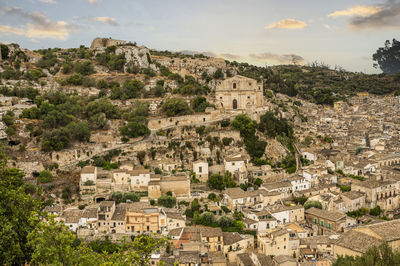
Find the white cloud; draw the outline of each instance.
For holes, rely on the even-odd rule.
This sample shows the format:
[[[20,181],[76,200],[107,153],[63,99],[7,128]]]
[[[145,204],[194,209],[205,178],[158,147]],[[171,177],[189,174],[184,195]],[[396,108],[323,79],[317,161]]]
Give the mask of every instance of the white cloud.
[[[266,26],[264,27],[267,29],[301,29],[307,27],[307,23],[306,22],[292,19],[286,19],[279,21]]]
[[[364,17],[372,15],[377,13],[381,11],[382,9],[381,7],[377,6],[355,6],[345,10],[337,11],[334,12],[328,15],[330,17],[334,17],[334,18],[342,16],[359,16]]]
[[[87,2],[89,2],[91,4],[96,4],[100,1],[98,0],[87,0]]]
[[[53,0],[38,0],[41,2],[49,4],[54,4],[57,3]]]
[[[103,23],[115,26],[118,26],[118,23],[117,23],[115,18],[109,17],[91,17],[90,19],[91,21]]]
[[[249,54],[249,58],[259,61],[272,61],[277,63],[286,64],[291,63],[295,61],[297,63],[302,63],[304,62],[304,58],[302,56],[294,54],[276,54],[268,52],[264,53],[254,54]]]
[[[13,27],[6,25],[0,25],[0,34],[9,34],[20,35],[24,35],[25,33],[26,32],[22,29]]]
[[[77,27],[68,23],[64,21],[53,21],[51,20],[41,13],[37,12],[26,12],[20,8],[11,7],[7,7],[2,10],[6,12],[6,15],[12,15],[27,18],[31,21],[26,24],[20,27],[21,28],[16,28],[5,25],[0,25],[1,33],[11,33],[17,35],[24,35],[30,38],[44,39],[49,38],[49,39],[66,40],[69,36],[72,31],[77,30]]]

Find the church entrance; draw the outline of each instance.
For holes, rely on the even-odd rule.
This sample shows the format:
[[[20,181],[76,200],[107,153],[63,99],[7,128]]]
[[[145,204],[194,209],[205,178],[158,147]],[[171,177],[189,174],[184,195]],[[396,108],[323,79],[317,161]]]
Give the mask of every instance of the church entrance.
[[[233,109],[237,109],[237,101],[235,98],[233,101]]]

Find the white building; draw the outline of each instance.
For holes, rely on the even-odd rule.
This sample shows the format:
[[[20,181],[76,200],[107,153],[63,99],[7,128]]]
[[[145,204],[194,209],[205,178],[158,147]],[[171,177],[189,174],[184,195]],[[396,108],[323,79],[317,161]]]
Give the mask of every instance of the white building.
[[[196,178],[204,182],[205,181],[207,180],[209,175],[208,164],[207,162],[202,160],[198,160],[198,161],[193,162],[193,171],[196,175]]]
[[[92,181],[95,185],[97,178],[97,167],[91,166],[86,166],[82,168],[80,182],[81,185],[85,184],[88,181]]]

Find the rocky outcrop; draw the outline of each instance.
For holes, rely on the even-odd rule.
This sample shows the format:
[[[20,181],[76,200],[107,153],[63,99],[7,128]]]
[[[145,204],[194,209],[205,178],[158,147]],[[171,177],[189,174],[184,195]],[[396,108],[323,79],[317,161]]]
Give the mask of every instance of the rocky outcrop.
[[[95,38],[92,42],[91,47],[89,48],[94,49],[104,47],[114,46],[126,44],[126,41],[122,40],[118,40],[110,38]]]
[[[126,70],[128,65],[132,63],[137,66],[141,68],[146,68],[150,67],[150,63],[149,61],[150,57],[150,53],[148,48],[143,46],[140,47],[136,46],[120,46],[116,48],[115,52],[118,56],[120,54],[125,54],[126,63],[125,68],[125,72]]]

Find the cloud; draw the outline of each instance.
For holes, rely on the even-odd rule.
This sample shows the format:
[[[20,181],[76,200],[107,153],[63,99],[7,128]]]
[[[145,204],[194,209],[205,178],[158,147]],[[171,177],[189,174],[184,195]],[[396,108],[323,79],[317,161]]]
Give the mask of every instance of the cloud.
[[[293,54],[282,54],[284,55],[266,52],[266,53],[253,54],[249,54],[249,57],[254,60],[259,61],[273,61],[277,63],[284,64],[293,63],[291,62],[296,61],[296,63],[302,63],[304,62],[304,58],[299,55]]]
[[[30,38],[44,39],[49,38],[49,39],[66,40],[69,36],[71,32],[77,30],[78,28],[77,26],[69,24],[64,21],[53,21],[48,18],[43,14],[38,12],[25,12],[22,8],[16,7],[5,7],[2,11],[2,15],[17,16],[30,20],[25,25],[20,28],[14,28],[4,25],[0,25],[4,30],[8,29],[8,33],[20,35],[24,35]]]
[[[54,4],[57,3],[53,0],[38,0],[41,2],[49,4]]]
[[[87,0],[87,2],[89,2],[91,4],[96,4],[100,1],[98,0]]]
[[[231,60],[237,60],[242,58],[242,56],[234,54],[227,53],[224,53],[220,54],[220,56],[226,59]]]
[[[355,6],[345,10],[337,11],[334,12],[328,15],[330,17],[334,17],[334,18],[342,16],[356,16],[365,17],[370,16],[377,13],[381,11],[383,9],[379,6]]]
[[[364,16],[359,15],[351,19],[349,23],[350,28],[354,30],[372,29],[393,28],[400,28],[400,0],[386,0],[385,3],[379,6],[380,10],[370,15]]]
[[[0,34],[5,34],[3,33],[8,34],[6,33],[10,34],[19,35],[24,35],[25,33],[26,32],[22,29],[13,27],[6,25],[0,25]]]
[[[307,23],[306,22],[292,19],[285,19],[278,22],[273,23],[264,27],[267,29],[301,29],[306,27],[307,25]]]
[[[103,23],[108,24],[114,26],[118,26],[119,24],[117,23],[115,18],[109,17],[91,17],[90,19],[91,21]]]

